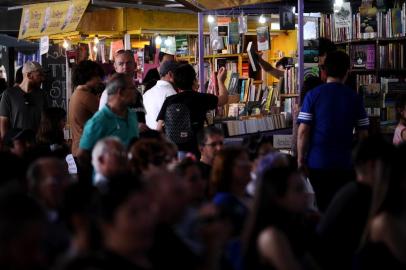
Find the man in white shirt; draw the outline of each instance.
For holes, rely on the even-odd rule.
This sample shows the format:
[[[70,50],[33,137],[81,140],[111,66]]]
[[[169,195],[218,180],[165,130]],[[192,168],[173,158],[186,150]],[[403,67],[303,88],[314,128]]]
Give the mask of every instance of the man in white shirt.
[[[176,94],[176,92],[173,87],[174,80],[174,76],[173,74],[178,64],[174,61],[166,61],[160,66],[159,71],[161,78],[156,84],[156,85],[143,94],[143,99],[144,105],[146,112],[146,123],[149,128],[153,129],[157,129],[157,123],[156,119],[166,98],[167,97]]]

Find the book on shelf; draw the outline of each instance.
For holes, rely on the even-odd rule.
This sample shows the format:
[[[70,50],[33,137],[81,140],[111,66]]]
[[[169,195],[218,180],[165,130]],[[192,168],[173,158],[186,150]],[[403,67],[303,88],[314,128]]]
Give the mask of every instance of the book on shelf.
[[[378,12],[377,17],[377,22],[378,26],[377,29],[377,33],[378,37],[383,38],[388,38],[401,37],[406,35],[406,20],[405,22],[406,14],[406,4],[404,3],[399,7],[397,7]]]
[[[356,90],[359,91],[359,90],[362,85],[366,85],[375,83],[377,82],[377,78],[376,75],[370,74],[357,74],[356,77]]]
[[[378,9],[372,6],[368,7],[361,7],[358,13],[352,14],[352,23],[351,27],[338,27],[337,22],[337,16],[330,14],[322,14],[320,20],[320,35],[330,39],[335,42],[342,42],[350,40],[381,38],[387,38],[406,37],[406,2],[400,5],[393,8],[383,9]]]
[[[230,22],[228,26],[228,43],[233,45],[237,45],[238,44],[240,40],[240,36],[238,26],[238,22]]]
[[[225,131],[226,136],[235,136],[266,131],[270,131],[272,130],[286,128],[286,120],[284,114],[274,114],[272,115],[268,115],[260,117],[251,118],[240,120],[229,120],[223,122],[223,127]]]
[[[390,43],[383,45],[379,45],[379,56],[380,54],[379,63],[379,68],[382,69],[405,69],[406,67],[406,44],[402,43]]]
[[[218,36],[222,37],[223,36],[227,36],[228,34],[228,30],[229,26],[227,25],[219,25],[218,28]]]
[[[351,54],[352,68],[357,69],[375,69],[375,45],[373,44],[367,44],[365,45],[355,45],[352,47]]]
[[[334,13],[334,25],[336,29],[343,28],[348,28],[352,26],[352,15],[351,6],[350,2],[344,2],[338,11]]]
[[[286,69],[284,73],[284,83],[282,88],[281,91],[282,94],[294,94],[298,93],[298,84],[297,77],[298,71],[297,67],[291,67],[287,69]]]
[[[176,37],[175,35],[176,49],[176,55],[181,56],[187,56],[189,55],[189,51],[188,36],[186,35],[177,35]]]
[[[232,72],[230,77],[230,81],[228,87],[228,91],[230,96],[231,95],[238,94],[238,89],[239,77],[239,73],[237,72]]]
[[[359,8],[360,14],[360,32],[362,37],[365,38],[374,38],[376,37],[377,29],[377,8],[371,5],[367,5],[363,6],[363,5]]]
[[[253,71],[255,72],[260,69],[260,68],[258,60],[258,56],[256,52],[252,41],[250,41],[247,46],[247,53],[249,60],[249,62]]]
[[[381,90],[381,85],[378,83],[372,83],[374,84],[362,85],[360,88],[360,94],[361,92],[364,100],[364,106],[369,117],[380,117],[381,115],[381,110],[384,106],[384,95],[382,91]]]
[[[267,26],[261,26],[256,29],[257,35],[257,47],[259,51],[263,51],[271,49],[270,48],[270,38],[269,27]]]
[[[295,15],[292,10],[292,7],[290,6],[281,6],[279,9],[279,14],[280,30],[294,30],[295,28]]]

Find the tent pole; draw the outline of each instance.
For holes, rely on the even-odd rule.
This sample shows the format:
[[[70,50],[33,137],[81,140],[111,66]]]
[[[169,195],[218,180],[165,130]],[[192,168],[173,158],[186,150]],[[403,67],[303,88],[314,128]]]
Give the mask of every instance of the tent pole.
[[[204,16],[202,12],[199,12],[198,15],[198,61],[199,69],[198,67],[199,73],[199,80],[200,92],[205,92],[204,71],[204,37],[203,33],[204,27]]]
[[[304,79],[304,27],[304,0],[298,0],[298,62],[299,66],[298,71],[298,87],[299,93],[301,91]]]

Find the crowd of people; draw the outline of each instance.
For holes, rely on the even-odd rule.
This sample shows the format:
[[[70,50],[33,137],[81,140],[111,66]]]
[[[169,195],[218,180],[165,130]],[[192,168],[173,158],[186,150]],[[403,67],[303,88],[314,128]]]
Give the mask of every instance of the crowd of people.
[[[26,270],[121,269],[290,269],[406,269],[406,172],[403,167],[406,145],[402,143],[406,135],[406,99],[400,99],[398,105],[399,123],[393,143],[378,135],[367,135],[368,120],[361,100],[354,91],[344,85],[349,70],[349,58],[345,53],[332,50],[322,56],[325,82],[313,78],[305,83],[297,118],[297,147],[293,155],[278,152],[267,137],[257,136],[248,139],[241,145],[226,145],[223,131],[215,126],[205,126],[206,112],[227,103],[228,96],[225,84],[226,70],[222,67],[217,74],[218,95],[199,93],[196,73],[192,66],[162,55],[157,73],[161,77],[141,96],[133,80],[136,66],[131,52],[122,50],[115,53],[114,74],[106,74],[98,64],[88,60],[80,62],[73,72],[74,92],[70,99],[68,114],[61,108],[48,107],[41,85],[44,75],[42,67],[36,62],[26,62],[22,69],[22,82],[4,91],[0,104],[0,128],[2,150],[0,154],[0,269]],[[66,118],[72,133],[71,144],[65,138]],[[261,62],[270,73],[272,68]]]

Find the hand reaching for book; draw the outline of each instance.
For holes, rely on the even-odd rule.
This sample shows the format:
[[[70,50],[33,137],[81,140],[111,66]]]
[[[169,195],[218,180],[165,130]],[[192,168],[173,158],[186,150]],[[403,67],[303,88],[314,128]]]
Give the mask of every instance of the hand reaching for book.
[[[221,67],[218,71],[217,76],[218,81],[224,83],[226,79],[227,75],[227,71],[226,71],[225,67]]]

